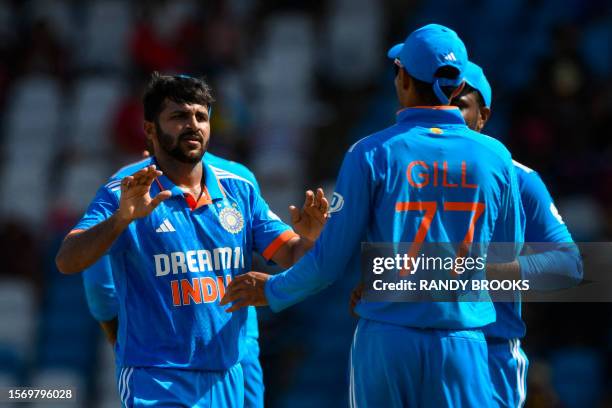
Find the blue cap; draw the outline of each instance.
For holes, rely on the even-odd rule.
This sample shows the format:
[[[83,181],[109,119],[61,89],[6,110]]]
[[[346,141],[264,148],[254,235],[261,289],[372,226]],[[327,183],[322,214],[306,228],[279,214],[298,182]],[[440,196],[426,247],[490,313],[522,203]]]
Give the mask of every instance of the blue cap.
[[[492,90],[490,85],[481,67],[476,64],[472,62],[469,62],[465,71],[465,79],[468,84],[479,92],[483,100],[486,107],[491,107]]]
[[[429,24],[416,30],[409,35],[403,44],[398,44],[391,48],[387,54],[389,58],[394,59],[398,58],[406,71],[416,79],[433,84],[433,88],[439,100],[445,104],[449,104],[449,99],[442,91],[441,86],[460,86],[463,81],[464,72],[468,62],[467,50],[463,42],[453,30],[444,26],[436,24]],[[459,74],[456,79],[440,78],[435,77],[436,70],[444,66],[450,66],[459,69]]]

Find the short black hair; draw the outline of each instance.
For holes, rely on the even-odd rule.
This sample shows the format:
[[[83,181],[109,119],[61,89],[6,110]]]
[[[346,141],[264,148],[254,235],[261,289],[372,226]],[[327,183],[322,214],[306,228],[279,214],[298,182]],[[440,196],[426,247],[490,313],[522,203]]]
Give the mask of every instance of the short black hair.
[[[456,98],[460,98],[471,93],[475,93],[476,95],[476,99],[479,106],[479,108],[485,107],[485,103],[481,93],[475,88],[471,86],[466,82],[466,83],[463,89],[454,99]]]
[[[202,79],[185,75],[162,75],[157,72],[153,72],[147,86],[143,97],[144,117],[146,121],[157,122],[159,115],[164,108],[165,100],[168,99],[174,102],[179,103],[198,104],[210,107],[214,100],[210,86]]]
[[[432,83],[422,81],[415,78],[406,71],[412,80],[415,87],[416,94],[418,95],[422,103],[428,106],[432,106],[439,105],[441,102],[434,92]],[[435,72],[434,77],[439,78],[456,79],[460,73],[457,68],[450,66],[442,66]],[[444,86],[440,89],[449,97],[456,88],[451,86]]]

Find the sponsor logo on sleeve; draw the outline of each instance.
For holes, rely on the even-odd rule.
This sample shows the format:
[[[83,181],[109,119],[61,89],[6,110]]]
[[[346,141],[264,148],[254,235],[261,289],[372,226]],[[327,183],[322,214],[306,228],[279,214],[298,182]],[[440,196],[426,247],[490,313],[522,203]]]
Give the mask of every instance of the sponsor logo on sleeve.
[[[329,214],[334,213],[341,211],[344,205],[344,200],[343,196],[336,192],[334,192],[331,201],[329,210]]]

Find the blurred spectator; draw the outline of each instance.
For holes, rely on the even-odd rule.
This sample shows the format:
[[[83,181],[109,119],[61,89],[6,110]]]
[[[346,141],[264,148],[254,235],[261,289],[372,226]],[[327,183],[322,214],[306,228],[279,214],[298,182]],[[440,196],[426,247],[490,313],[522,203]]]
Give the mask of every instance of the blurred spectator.
[[[144,73],[149,73],[156,70],[166,72],[188,72],[192,66],[191,61],[192,56],[186,52],[189,48],[187,44],[193,41],[192,36],[194,31],[190,18],[197,18],[197,15],[191,15],[194,10],[193,3],[188,1],[180,2],[161,1],[147,4],[141,9],[142,17],[136,25],[130,39],[130,47],[132,60],[136,67]]]
[[[193,22],[191,29],[193,41],[185,43],[189,46],[188,52],[193,58],[196,72],[204,73],[208,76],[213,76],[224,73],[227,69],[238,68],[243,61],[242,31],[229,6],[226,2],[217,2],[215,6],[207,8],[203,22]]]
[[[143,121],[144,113],[142,103],[143,82],[135,81],[130,90],[118,104],[112,119],[112,135],[115,146],[122,154],[136,156],[141,155],[145,148],[146,140],[145,134],[143,128]]]
[[[0,268],[0,274],[7,278],[12,278],[25,279],[31,282],[40,284],[41,257],[40,256],[40,238],[35,236],[23,223],[16,220],[4,220],[0,225],[0,259],[3,259],[4,268]]]
[[[29,31],[25,33],[21,40],[18,72],[21,74],[49,74],[61,78],[65,78],[69,64],[69,53],[64,49],[52,27],[46,20],[42,19],[35,21]]]

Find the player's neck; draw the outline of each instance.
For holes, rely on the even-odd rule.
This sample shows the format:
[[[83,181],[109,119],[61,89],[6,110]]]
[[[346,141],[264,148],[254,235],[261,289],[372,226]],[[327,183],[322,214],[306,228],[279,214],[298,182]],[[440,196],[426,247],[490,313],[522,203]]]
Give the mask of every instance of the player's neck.
[[[405,95],[400,101],[402,108],[409,108],[421,106],[427,106],[431,104],[425,101],[421,98],[414,94],[414,92],[410,92]]]
[[[196,163],[185,163],[162,154],[155,157],[159,168],[174,184],[180,188],[188,190],[199,190],[200,186],[204,184],[203,175],[203,166],[201,160]]]

